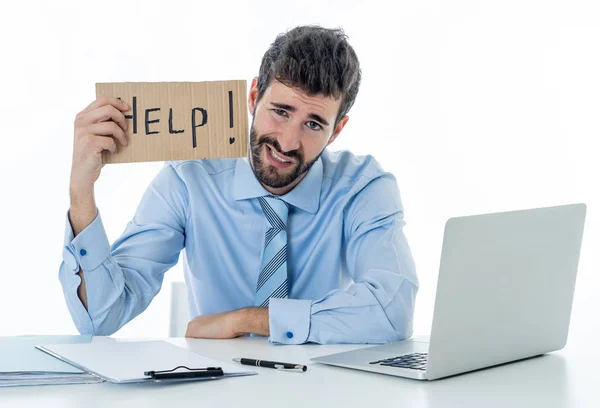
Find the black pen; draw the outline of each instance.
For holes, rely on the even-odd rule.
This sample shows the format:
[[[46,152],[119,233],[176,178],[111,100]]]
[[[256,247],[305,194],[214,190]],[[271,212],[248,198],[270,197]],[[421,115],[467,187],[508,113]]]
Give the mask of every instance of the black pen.
[[[246,358],[233,358],[233,362],[234,361],[241,364],[246,365],[261,367],[272,368],[287,371],[307,371],[307,367],[306,365],[278,362],[263,360],[258,360]]]

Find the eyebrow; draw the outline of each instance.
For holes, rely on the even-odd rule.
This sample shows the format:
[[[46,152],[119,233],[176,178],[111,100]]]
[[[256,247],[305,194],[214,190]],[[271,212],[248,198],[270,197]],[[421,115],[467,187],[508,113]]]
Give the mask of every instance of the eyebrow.
[[[274,102],[270,102],[271,105],[277,108],[287,110],[291,112],[295,112],[296,108],[290,105],[279,103]],[[328,122],[319,115],[314,113],[310,113],[308,116],[312,119],[316,121],[321,123],[326,126],[329,126],[329,122]]]

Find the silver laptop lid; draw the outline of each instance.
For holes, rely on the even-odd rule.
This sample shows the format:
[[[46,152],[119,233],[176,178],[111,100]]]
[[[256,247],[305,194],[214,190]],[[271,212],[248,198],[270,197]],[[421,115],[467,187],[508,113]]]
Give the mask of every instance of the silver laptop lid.
[[[563,206],[452,218],[446,224],[436,296],[426,377],[432,379],[533,356],[562,348],[566,342],[586,211],[585,203]]]

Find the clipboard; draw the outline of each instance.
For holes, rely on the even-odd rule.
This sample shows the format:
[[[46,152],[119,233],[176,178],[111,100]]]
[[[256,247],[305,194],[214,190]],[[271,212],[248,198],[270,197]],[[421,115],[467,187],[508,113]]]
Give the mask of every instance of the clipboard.
[[[255,372],[242,369],[238,366],[209,358],[184,348],[179,347],[165,341],[99,341],[86,344],[58,344],[36,345],[38,349],[71,365],[111,383],[122,384],[126,383],[167,382],[210,380],[239,376],[255,375]],[[189,375],[190,370],[197,373],[210,368],[214,369],[218,368],[222,371],[222,375],[213,370],[207,372],[214,375]],[[171,376],[152,376],[151,372],[157,373],[164,372],[171,372]],[[177,370],[181,365],[187,369],[188,375],[176,375],[187,370]]]
[[[35,345],[40,343],[53,344],[76,343],[89,343],[92,339],[91,335],[68,336],[62,335],[27,335],[23,336],[0,337],[0,387],[40,385],[77,384],[97,383],[103,381],[97,377],[56,359],[36,349]]]

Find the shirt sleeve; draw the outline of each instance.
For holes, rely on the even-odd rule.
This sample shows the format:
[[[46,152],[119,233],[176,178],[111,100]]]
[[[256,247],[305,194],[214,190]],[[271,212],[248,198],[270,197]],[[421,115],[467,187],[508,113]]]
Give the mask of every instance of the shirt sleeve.
[[[184,248],[186,219],[188,200],[187,189],[171,164],[167,164],[158,174],[146,191],[132,219],[121,236],[110,246],[99,213],[93,222],[75,237],[67,214],[62,262],[59,269],[59,276],[68,308],[77,329],[81,334],[111,335],[129,321],[145,310],[161,287],[164,273],[178,262],[180,251]],[[81,280],[77,273],[82,268],[86,285],[88,309],[84,308],[77,294]]]
[[[344,250],[342,254],[342,267],[347,268],[354,282],[347,290],[332,290],[319,300],[271,299],[269,309],[270,341],[274,343],[293,344],[312,342],[321,344],[340,343],[387,343],[408,338],[412,335],[414,309],[418,283],[414,261],[403,229],[405,225],[403,208],[395,179],[389,172],[372,180],[353,197],[346,207],[345,213]]]

